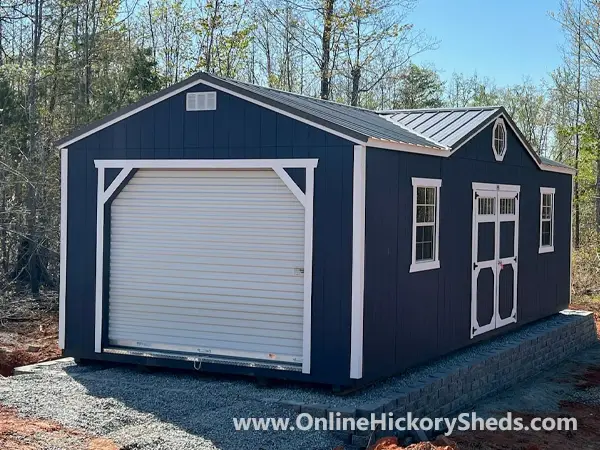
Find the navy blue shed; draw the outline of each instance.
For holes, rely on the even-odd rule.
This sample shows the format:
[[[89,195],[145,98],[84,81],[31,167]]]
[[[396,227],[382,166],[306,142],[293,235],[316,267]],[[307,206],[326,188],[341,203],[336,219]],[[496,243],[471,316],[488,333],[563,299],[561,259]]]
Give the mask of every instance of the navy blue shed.
[[[62,169],[60,323],[60,345],[65,355],[77,358],[243,374],[347,386],[365,384],[558,312],[569,304],[572,168],[538,156],[502,107],[418,110],[371,111],[199,73],[173,86],[79,130],[59,142]]]

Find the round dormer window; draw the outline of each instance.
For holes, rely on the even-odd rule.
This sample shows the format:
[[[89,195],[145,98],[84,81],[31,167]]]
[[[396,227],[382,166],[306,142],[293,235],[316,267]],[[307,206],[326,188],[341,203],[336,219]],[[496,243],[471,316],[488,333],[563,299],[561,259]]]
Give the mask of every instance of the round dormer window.
[[[500,118],[496,120],[493,130],[493,149],[495,157],[497,161],[502,161],[506,152],[507,146],[507,134],[504,119]]]

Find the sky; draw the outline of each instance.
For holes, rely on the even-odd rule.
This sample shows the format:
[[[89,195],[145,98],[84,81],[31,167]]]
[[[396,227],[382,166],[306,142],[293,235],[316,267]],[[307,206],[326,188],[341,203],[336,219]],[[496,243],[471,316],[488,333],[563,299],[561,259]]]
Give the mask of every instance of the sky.
[[[479,76],[491,78],[499,86],[521,83],[525,77],[530,77],[535,82],[549,78],[549,73],[561,64],[561,46],[563,42],[563,35],[559,24],[549,15],[550,11],[558,11],[560,0],[418,0],[417,6],[409,18],[417,30],[422,30],[439,41],[439,49],[418,54],[414,59],[415,63],[433,65],[441,74],[443,80],[449,79],[454,71],[468,75],[477,72]]]

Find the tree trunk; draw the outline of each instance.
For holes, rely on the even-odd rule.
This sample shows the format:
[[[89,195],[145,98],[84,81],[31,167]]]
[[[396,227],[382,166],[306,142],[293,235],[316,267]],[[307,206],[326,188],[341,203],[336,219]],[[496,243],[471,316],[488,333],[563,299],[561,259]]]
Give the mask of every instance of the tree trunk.
[[[351,70],[352,87],[351,88],[351,106],[358,106],[359,98],[359,90],[361,74],[361,70],[360,67],[356,67]]]
[[[217,22],[218,15],[220,14],[219,8],[220,4],[219,0],[215,0],[212,18],[210,22],[209,39],[206,55],[206,72],[210,72],[213,70],[212,65],[212,55],[214,43],[215,30]]]
[[[331,52],[331,46],[333,23],[334,4],[336,0],[324,0],[324,15],[323,19],[324,23],[322,37],[322,51],[320,72],[321,82],[321,88],[320,95],[321,99],[329,100],[331,91],[331,70],[330,66]]]
[[[596,215],[595,219],[596,231],[600,234],[600,147],[597,151],[596,167],[596,174],[595,205],[595,209]]]
[[[28,163],[30,176],[27,185],[26,208],[26,228],[27,236],[23,252],[26,257],[27,270],[29,278],[31,292],[35,295],[39,293],[39,286],[40,278],[38,249],[39,239],[37,225],[37,192],[34,175],[37,163],[39,163],[38,152],[38,125],[37,102],[37,84],[38,56],[41,39],[42,27],[42,12],[43,0],[34,0],[33,38],[29,81],[27,106],[28,118],[28,135],[29,143],[28,147],[29,159]]]
[[[0,270],[2,275],[8,275],[9,262],[7,234],[7,228],[9,221],[7,211],[7,185],[0,185],[2,192],[0,204],[0,218],[5,218],[5,225],[0,224]],[[6,172],[2,169],[0,169],[0,180],[6,181]]]
[[[60,60],[60,48],[63,28],[64,16],[64,7],[61,3],[60,10],[60,14],[59,21],[56,33],[56,37],[54,50],[53,65],[53,77],[51,93],[49,103],[49,107],[50,119],[53,120],[53,113],[55,109],[58,85],[58,76]]]

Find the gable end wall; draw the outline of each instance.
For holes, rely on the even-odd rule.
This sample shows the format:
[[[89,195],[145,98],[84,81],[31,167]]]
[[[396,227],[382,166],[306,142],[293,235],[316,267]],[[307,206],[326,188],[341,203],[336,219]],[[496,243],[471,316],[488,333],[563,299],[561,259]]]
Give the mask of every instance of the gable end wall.
[[[142,364],[157,364],[157,362],[129,357],[94,353],[96,210],[97,171],[94,165],[94,159],[243,159],[318,158],[318,166],[315,171],[312,331],[312,372],[310,376],[292,373],[292,377],[333,384],[349,384],[351,290],[353,143],[225,93],[218,92],[217,111],[185,112],[185,92],[213,91],[200,84],[95,133],[69,146],[68,159],[68,228],[66,315],[66,355],[86,359],[109,359]],[[284,373],[254,370],[256,375],[279,376]],[[249,372],[243,369],[222,366],[212,370]],[[119,171],[107,171],[107,185]],[[290,170],[291,177],[299,180],[304,175]],[[163,365],[176,365],[161,360]],[[183,366],[192,369],[191,362]],[[106,239],[105,248],[110,246]]]

